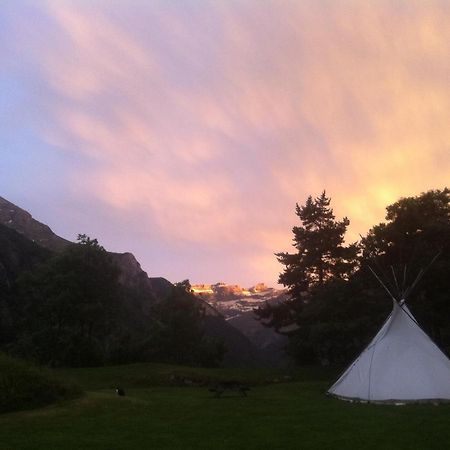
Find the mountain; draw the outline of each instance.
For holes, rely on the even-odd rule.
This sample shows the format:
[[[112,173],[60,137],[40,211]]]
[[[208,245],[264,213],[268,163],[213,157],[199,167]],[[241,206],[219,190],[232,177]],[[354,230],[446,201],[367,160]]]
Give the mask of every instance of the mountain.
[[[247,337],[252,344],[258,349],[261,358],[269,364],[278,366],[288,364],[288,359],[284,349],[288,341],[287,337],[278,333],[271,328],[264,326],[254,313],[255,309],[267,303],[274,304],[285,300],[287,296],[286,291],[267,287],[263,282],[249,288],[244,288],[236,284],[228,284],[220,282],[215,284],[197,284],[192,286],[193,293],[209,304],[223,316],[228,324],[232,326]]]
[[[61,252],[73,243],[56,235],[49,227],[33,218],[31,214],[0,196],[0,287],[3,280],[6,285],[22,271],[31,269],[34,265],[52,256],[52,254]],[[151,304],[164,301],[172,292],[173,284],[161,277],[149,277],[131,252],[117,253],[109,252],[110,257],[120,270],[119,280],[132,294],[129,300],[135,315],[146,314],[150,309]],[[223,341],[226,348],[225,361],[228,365],[245,365],[249,363],[253,365],[261,364],[262,360],[257,349],[246,336],[227,323],[223,315],[207,302],[200,298],[198,300],[205,311],[206,334],[211,337],[217,338]]]
[[[31,214],[10,202],[2,197],[0,197],[0,224],[12,229],[42,247],[56,253],[62,251],[74,243],[60,237],[53,232],[50,227],[34,219]],[[161,278],[151,280],[142,269],[139,263],[131,253],[115,253],[109,252],[111,257],[120,270],[120,280],[122,284],[128,287],[150,291],[155,294],[155,297],[161,297],[170,289],[171,283]]]
[[[0,196],[0,224],[12,229],[39,246],[56,253],[64,250],[73,243],[55,234],[50,227],[34,219],[31,214]],[[163,297],[167,295],[171,288],[172,284],[163,278],[150,278],[145,271],[143,271],[139,263],[132,253],[118,253],[108,252],[114,262],[120,268],[120,281],[124,286],[139,290],[148,294],[155,300]]]
[[[30,240],[49,250],[56,252],[64,250],[71,242],[58,236],[46,225],[34,219],[31,214],[15,205],[2,197],[0,197],[0,223],[15,230]]]

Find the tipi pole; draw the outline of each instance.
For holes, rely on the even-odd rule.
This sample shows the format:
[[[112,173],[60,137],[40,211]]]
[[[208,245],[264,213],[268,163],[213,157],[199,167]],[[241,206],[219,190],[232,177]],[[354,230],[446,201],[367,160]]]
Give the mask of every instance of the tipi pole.
[[[396,275],[395,271],[392,265],[391,264],[391,269],[393,276],[396,288],[397,288],[398,295],[401,295],[400,287],[399,286]]]
[[[411,293],[414,288],[418,283],[423,276],[428,270],[434,262],[440,255],[442,253],[441,249],[433,258],[430,262],[426,267],[425,269],[421,269],[415,280],[405,294],[405,299]]]
[[[390,297],[391,297],[394,302],[398,302],[397,301],[390,291],[383,282],[373,269],[369,266],[368,265],[369,269],[376,278],[386,291]]]
[[[404,266],[403,275],[402,288],[401,293],[402,297],[404,297],[406,284],[407,267],[406,263]]]

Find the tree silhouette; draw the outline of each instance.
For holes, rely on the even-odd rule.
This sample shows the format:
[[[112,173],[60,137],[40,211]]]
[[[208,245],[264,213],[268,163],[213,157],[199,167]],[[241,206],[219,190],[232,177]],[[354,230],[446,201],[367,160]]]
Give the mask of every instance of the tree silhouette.
[[[293,253],[277,253],[276,256],[279,262],[285,267],[279,278],[279,282],[287,287],[293,299],[300,300],[303,294],[309,291],[312,286],[322,285],[330,279],[347,279],[356,266],[357,248],[356,244],[344,245],[344,236],[350,221],[345,217],[341,221],[337,221],[330,206],[331,199],[326,196],[326,191],[319,196],[313,199],[310,195],[303,207],[296,204],[295,212],[301,222],[301,226],[293,226],[293,245],[297,251]]]

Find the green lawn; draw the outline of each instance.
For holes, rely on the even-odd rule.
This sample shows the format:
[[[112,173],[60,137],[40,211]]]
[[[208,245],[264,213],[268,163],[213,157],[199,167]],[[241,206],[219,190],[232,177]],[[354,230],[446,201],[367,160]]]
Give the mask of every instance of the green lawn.
[[[322,381],[308,381],[308,378],[324,376],[322,371],[307,370],[293,375],[294,379],[303,380],[289,383],[264,384],[274,373],[241,372],[189,369],[158,365],[134,365],[115,368],[85,369],[59,372],[61,377],[70,375],[89,390],[82,398],[39,409],[0,415],[0,449],[16,450],[25,449],[65,450],[78,449],[130,450],[135,449],[259,449],[442,449],[450,447],[450,405],[413,405],[400,407],[346,403],[323,395],[329,383]],[[220,399],[214,398],[206,387],[176,387],[164,385],[164,380],[173,373],[196,375],[199,379],[237,379],[259,381],[259,385],[253,386],[246,399],[231,393]],[[126,390],[126,397],[116,397],[111,388],[119,377]]]

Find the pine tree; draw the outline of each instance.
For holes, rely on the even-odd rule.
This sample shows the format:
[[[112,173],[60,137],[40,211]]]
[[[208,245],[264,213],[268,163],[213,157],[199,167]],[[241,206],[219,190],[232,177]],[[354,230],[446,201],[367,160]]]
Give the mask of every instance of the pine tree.
[[[296,253],[276,253],[277,259],[285,267],[279,278],[279,282],[287,287],[293,299],[299,299],[313,287],[322,285],[332,279],[346,279],[356,266],[357,244],[344,245],[344,236],[350,221],[345,217],[341,221],[337,221],[330,206],[331,199],[324,192],[317,199],[309,196],[304,206],[296,205],[296,214],[301,222],[301,226],[293,226],[293,232],[294,236],[293,245],[296,249]]]

